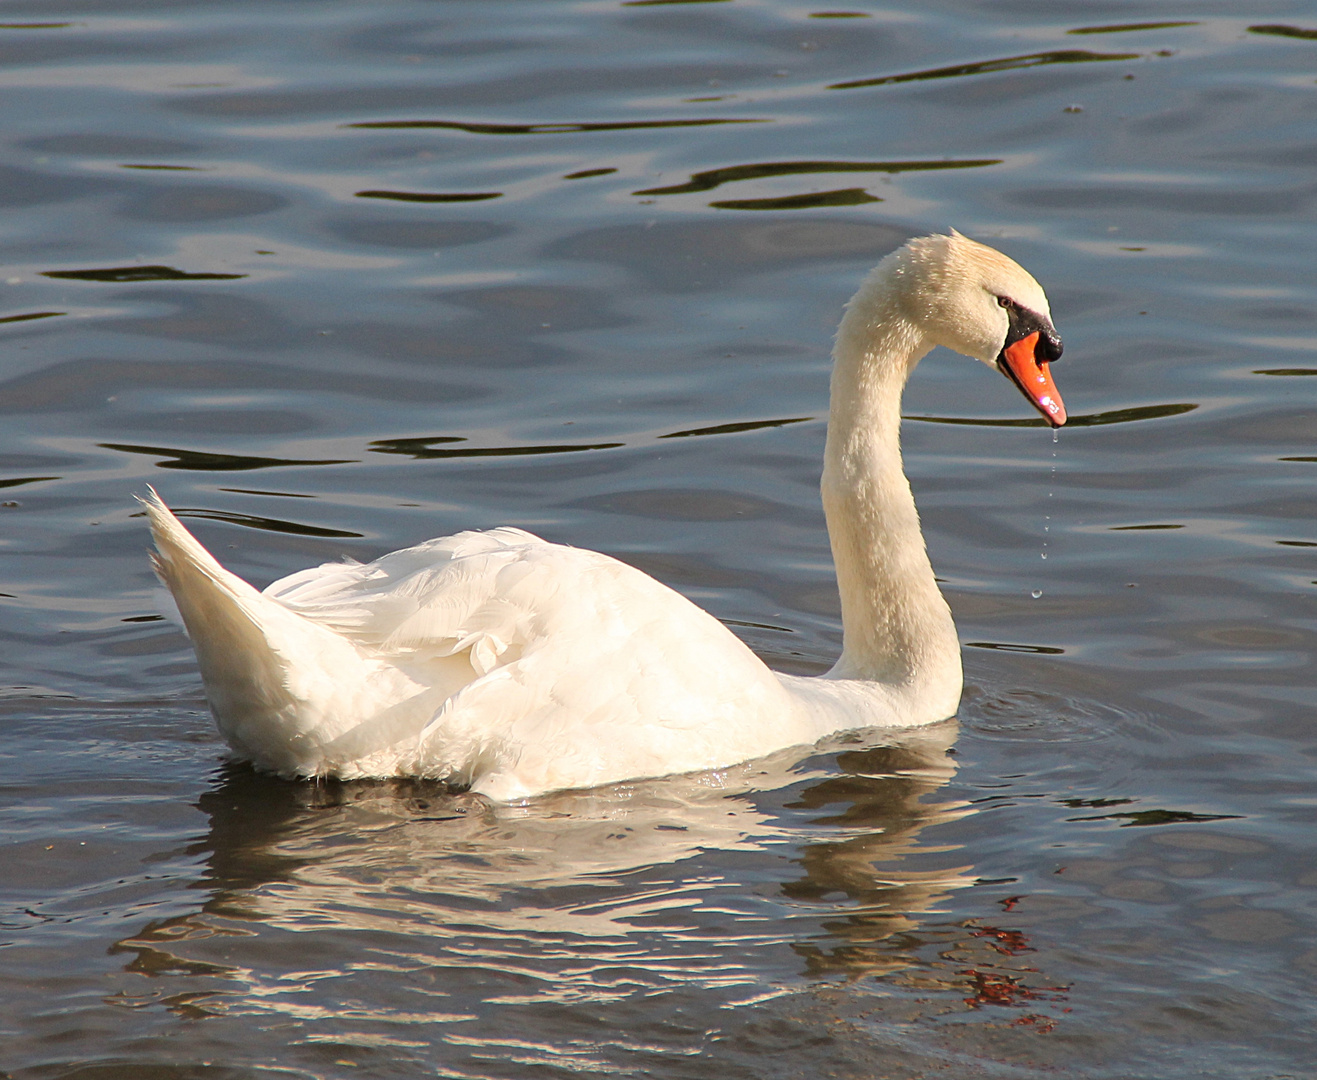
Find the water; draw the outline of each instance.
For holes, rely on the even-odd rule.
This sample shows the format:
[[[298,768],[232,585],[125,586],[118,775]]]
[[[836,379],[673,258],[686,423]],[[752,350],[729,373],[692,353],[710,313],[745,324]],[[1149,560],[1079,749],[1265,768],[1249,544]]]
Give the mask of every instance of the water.
[[[3,370],[0,374],[0,685],[5,798],[0,809],[0,1068],[25,1080],[258,1076],[1231,1077],[1310,1076],[1314,1017],[1313,688],[1315,293],[1311,271],[1317,18],[1300,5],[1150,4],[613,3],[19,3],[0,25]],[[134,494],[154,483],[230,566],[257,583],[341,554],[364,557],[463,527],[514,524],[631,560],[711,609],[778,668],[823,671],[839,649],[837,606],[817,492],[831,327],[862,273],[908,234],[951,226],[1004,248],[1046,284],[1067,350],[1055,372],[1073,418],[1055,447],[1019,395],[978,365],[934,354],[909,387],[905,447],[930,549],[965,643],[967,687],[959,719],[905,740],[850,740],[729,771],[499,807],[419,783],[289,784],[224,763],[187,643],[158,613]]]

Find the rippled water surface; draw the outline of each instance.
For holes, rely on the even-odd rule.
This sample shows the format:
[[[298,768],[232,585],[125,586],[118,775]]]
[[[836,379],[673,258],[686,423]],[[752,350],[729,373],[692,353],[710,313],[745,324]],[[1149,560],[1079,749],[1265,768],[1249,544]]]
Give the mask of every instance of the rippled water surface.
[[[0,1069],[21,1080],[302,1077],[1310,1077],[1317,945],[1313,707],[1317,349],[1317,13],[1307,4],[1081,2],[799,3],[777,0],[188,3],[12,0],[0,16],[0,414]],[[953,355],[932,354],[907,392],[904,444],[930,550],[965,642],[967,689],[959,718],[904,740],[856,737],[711,776],[653,781],[502,806],[419,782],[295,785],[225,763],[186,639],[161,618],[135,495],[153,483],[230,567],[257,583],[342,555],[363,558],[464,527],[510,524],[621,556],[709,607],[775,667],[819,673],[839,650],[838,606],[817,492],[831,330],[861,274],[908,235],[951,226],[1007,250],[1046,284],[1068,349],[1056,371],[1073,419],[1055,440],[1006,382]]]

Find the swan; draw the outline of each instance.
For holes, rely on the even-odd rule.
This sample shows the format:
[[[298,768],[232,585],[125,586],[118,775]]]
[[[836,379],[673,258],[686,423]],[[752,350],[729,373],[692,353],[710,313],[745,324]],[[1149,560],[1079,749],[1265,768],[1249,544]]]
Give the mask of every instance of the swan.
[[[848,304],[836,335],[821,493],[841,597],[843,649],[833,669],[818,678],[774,673],[718,620],[641,571],[602,554],[548,542],[515,527],[462,532],[388,554],[370,563],[330,563],[286,576],[260,592],[218,564],[152,490],[144,501],[154,538],[153,568],[172,594],[193,645],[217,727],[237,757],[283,777],[423,777],[443,780],[501,802],[639,778],[720,769],[851,728],[922,726],[954,715],[962,689],[960,649],[950,610],[934,579],[898,444],[902,388],[920,359],[939,344],[1001,370],[1054,428],[1067,418],[1048,366],[1063,351],[1042,287],[1013,260],[954,231],[913,239],[878,263]]]

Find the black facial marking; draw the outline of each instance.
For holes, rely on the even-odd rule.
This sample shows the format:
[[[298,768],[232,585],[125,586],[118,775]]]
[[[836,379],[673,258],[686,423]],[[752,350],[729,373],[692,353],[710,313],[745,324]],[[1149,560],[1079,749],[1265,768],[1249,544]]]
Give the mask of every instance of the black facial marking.
[[[1055,328],[1047,317],[1032,311],[1006,297],[998,297],[998,303],[1007,311],[1009,322],[1008,332],[1003,348],[1008,347],[1035,332],[1040,335],[1036,348],[1036,355],[1039,363],[1058,360],[1063,353],[1063,345]]]

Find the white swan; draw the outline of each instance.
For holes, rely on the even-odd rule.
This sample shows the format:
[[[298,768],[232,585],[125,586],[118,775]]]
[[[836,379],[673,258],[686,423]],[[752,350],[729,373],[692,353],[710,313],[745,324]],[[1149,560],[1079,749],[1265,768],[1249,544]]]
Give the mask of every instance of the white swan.
[[[839,585],[844,633],[842,656],[826,676],[804,678],[774,673],[717,620],[645,574],[605,555],[547,542],[516,528],[460,533],[389,554],[370,564],[331,563],[288,576],[259,592],[219,565],[154,494],[146,501],[156,546],[154,568],[173,594],[192,642],[218,728],[238,756],[280,776],[349,778],[403,775],[448,779],[499,801],[638,778],[724,767],[849,728],[920,725],[949,717],[958,708],[962,679],[957,633],[929,563],[899,448],[900,394],[918,359],[940,344],[1002,370],[1054,427],[1065,422],[1065,410],[1048,372],[1061,350],[1042,288],[1011,259],[954,232],[914,239],[879,263],[849,304],[836,337],[822,493]]]

